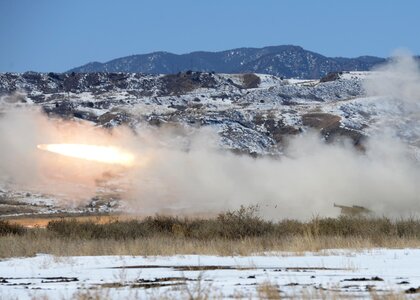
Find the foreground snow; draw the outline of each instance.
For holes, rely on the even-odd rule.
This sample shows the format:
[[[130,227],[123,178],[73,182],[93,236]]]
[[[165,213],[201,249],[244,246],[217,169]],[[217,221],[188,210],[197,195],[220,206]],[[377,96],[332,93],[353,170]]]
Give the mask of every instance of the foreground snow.
[[[49,299],[73,298],[77,296],[98,295],[118,299],[124,297],[156,297],[167,296],[173,298],[182,298],[190,294],[209,294],[226,298],[236,296],[258,296],[258,287],[265,283],[277,286],[282,296],[317,295],[331,292],[369,298],[373,293],[404,292],[410,288],[418,288],[420,284],[420,249],[376,249],[363,251],[337,250],[330,250],[317,253],[266,253],[262,255],[225,257],[197,255],[180,255],[164,257],[99,256],[85,257],[57,257],[41,254],[35,257],[7,259],[0,261],[0,299],[21,299],[40,298],[45,296]]]

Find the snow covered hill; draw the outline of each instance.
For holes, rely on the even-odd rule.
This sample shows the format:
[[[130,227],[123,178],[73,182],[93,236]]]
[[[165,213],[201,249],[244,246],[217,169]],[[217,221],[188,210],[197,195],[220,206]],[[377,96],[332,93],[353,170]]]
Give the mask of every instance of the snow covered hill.
[[[281,153],[284,140],[288,137],[313,128],[321,132],[327,141],[344,136],[350,138],[356,146],[374,130],[379,130],[384,123],[392,123],[405,141],[416,147],[420,141],[417,127],[402,117],[404,108],[396,103],[381,97],[367,97],[363,88],[362,80],[371,73],[361,72],[351,72],[339,74],[330,81],[322,80],[284,80],[276,76],[250,73],[246,74],[219,74],[199,72],[187,72],[173,75],[144,75],[136,73],[75,73],[65,74],[47,73],[0,74],[0,92],[3,96],[2,102],[18,101],[39,106],[48,114],[68,118],[78,118],[93,122],[98,126],[109,127],[125,125],[135,130],[139,126],[147,125],[156,126],[167,124],[185,127],[211,127],[219,133],[222,147],[241,153],[256,155],[276,155]]]
[[[244,74],[222,74],[203,72],[186,72],[169,75],[147,75],[135,73],[28,73],[18,74],[6,73],[0,74],[0,115],[11,107],[25,107],[41,109],[49,117],[70,120],[84,120],[98,127],[107,128],[125,126],[137,135],[159,128],[171,130],[170,138],[156,141],[162,150],[181,147],[187,153],[196,137],[197,129],[202,129],[217,133],[215,143],[221,150],[252,157],[283,157],[290,154],[288,146],[290,139],[308,131],[319,132],[327,143],[337,141],[341,144],[351,144],[357,149],[365,151],[371,137],[388,130],[411,147],[410,156],[420,158],[420,131],[418,119],[419,104],[415,102],[408,104],[386,96],[373,96],[365,90],[365,80],[376,75],[372,72],[348,72],[331,74],[319,80],[283,79],[272,75],[248,73]],[[0,181],[0,196],[4,195],[5,199],[21,199],[19,203],[24,203],[30,213],[56,213],[64,210],[56,200],[57,195],[31,190],[24,190],[9,183],[3,186]],[[94,197],[81,201],[82,207],[63,208],[67,212],[108,212],[123,209],[118,176],[113,183],[111,179],[104,186],[99,185]],[[4,215],[21,214],[21,206],[17,207],[6,201],[3,206]],[[398,139],[393,139],[386,147],[398,144]],[[70,200],[64,197],[66,204]]]

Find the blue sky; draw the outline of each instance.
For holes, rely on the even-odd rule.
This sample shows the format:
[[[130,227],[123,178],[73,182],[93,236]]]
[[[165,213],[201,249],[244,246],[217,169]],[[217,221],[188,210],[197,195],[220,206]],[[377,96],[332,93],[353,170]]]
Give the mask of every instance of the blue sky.
[[[294,44],[327,56],[341,56],[352,57],[364,55],[389,56],[396,48],[405,48],[420,55],[420,1],[412,0],[276,0],[249,1],[245,0],[163,0],[137,1],[121,0],[117,1],[99,0],[0,0],[0,72],[13,71],[64,71],[91,61],[103,62],[119,57],[162,50],[180,54],[199,50],[214,51],[242,47],[259,47],[271,45]]]

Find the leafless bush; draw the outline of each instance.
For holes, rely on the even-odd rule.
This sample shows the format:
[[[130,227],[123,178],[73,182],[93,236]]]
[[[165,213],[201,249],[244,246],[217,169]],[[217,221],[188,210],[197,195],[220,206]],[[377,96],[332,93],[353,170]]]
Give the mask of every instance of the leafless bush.
[[[13,224],[7,221],[0,220],[0,236],[13,235],[23,235],[26,231],[24,227],[20,225],[16,224]]]
[[[241,206],[238,210],[221,213],[215,218],[199,219],[182,218],[158,215],[151,217],[147,217],[141,220],[128,220],[122,221],[116,220],[103,224],[98,224],[92,221],[78,221],[74,219],[63,219],[49,222],[47,228],[48,232],[55,237],[79,239],[110,239],[121,240],[157,237],[169,237],[202,240],[222,239],[233,240],[256,237],[270,237],[279,239],[288,237],[305,236],[319,237],[323,236],[340,237],[374,238],[374,239],[390,237],[420,239],[420,220],[414,218],[393,220],[386,218],[351,217],[343,216],[336,218],[314,218],[310,221],[286,220],[274,222],[263,219],[258,215],[258,206],[245,207]],[[21,233],[22,228],[17,227],[17,231]]]

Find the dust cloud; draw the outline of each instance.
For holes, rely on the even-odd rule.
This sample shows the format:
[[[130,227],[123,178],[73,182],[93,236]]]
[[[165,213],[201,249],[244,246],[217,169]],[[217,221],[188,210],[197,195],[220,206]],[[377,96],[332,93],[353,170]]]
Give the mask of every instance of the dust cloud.
[[[372,75],[366,78],[364,85],[367,94],[371,96],[384,96],[390,98],[395,101],[402,104],[412,104],[411,108],[419,105],[420,101],[420,69],[419,62],[409,53],[402,50],[398,50],[388,63],[381,65],[375,69]]]
[[[98,179],[109,173],[122,174],[121,180],[126,186],[123,196],[131,210],[142,214],[169,213],[186,215],[199,214],[211,214],[245,205],[259,205],[261,214],[269,219],[292,218],[306,219],[315,216],[337,216],[338,212],[333,203],[365,206],[379,215],[398,216],[414,215],[419,213],[420,187],[420,165],[413,157],[411,148],[388,130],[367,139],[364,152],[354,148],[350,141],[338,144],[326,144],[316,132],[306,132],[289,140],[284,156],[279,159],[260,157],[241,156],[219,149],[219,136],[209,128],[195,129],[176,127],[163,127],[159,128],[143,125],[134,132],[126,128],[116,128],[111,131],[95,127],[88,123],[50,119],[32,108],[6,109],[0,120],[0,171],[3,177],[22,186],[36,188],[42,192],[63,195],[73,204],[88,200],[96,192]],[[406,106],[408,110],[418,107],[420,95],[420,74],[418,64],[409,56],[400,56],[381,67],[365,83],[366,92],[371,96],[386,96]],[[119,146],[135,154],[140,163],[130,168],[109,166],[62,157],[39,151],[35,145],[47,143],[82,143]]]
[[[129,198],[140,200],[132,202],[138,210],[150,213],[172,210],[191,213],[216,212],[226,209],[234,209],[242,205],[259,205],[262,214],[269,218],[309,218],[315,215],[326,216],[337,216],[337,210],[333,208],[333,203],[363,205],[381,214],[403,215],[413,213],[418,202],[420,173],[417,165],[413,163],[410,153],[403,143],[396,142],[392,137],[373,138],[368,142],[365,154],[355,150],[351,144],[337,145],[325,144],[317,133],[306,133],[291,140],[287,150],[288,155],[280,159],[254,158],[213,150],[201,142],[193,142],[188,152],[172,149],[154,149],[154,158],[143,168],[136,170],[132,175],[136,183]],[[206,135],[200,132],[200,140]]]
[[[88,201],[97,191],[98,181],[111,172],[120,172],[124,168],[117,166],[113,166],[66,157],[42,151],[36,147],[40,144],[59,143],[74,143],[102,145],[106,146],[112,144],[116,141],[123,147],[127,136],[132,136],[124,127],[111,133],[100,128],[97,128],[86,122],[67,121],[59,119],[51,119],[43,114],[36,108],[28,106],[19,107],[1,106],[3,112],[0,118],[0,186],[10,190],[24,190],[30,192],[51,195],[70,207],[77,206]]]

